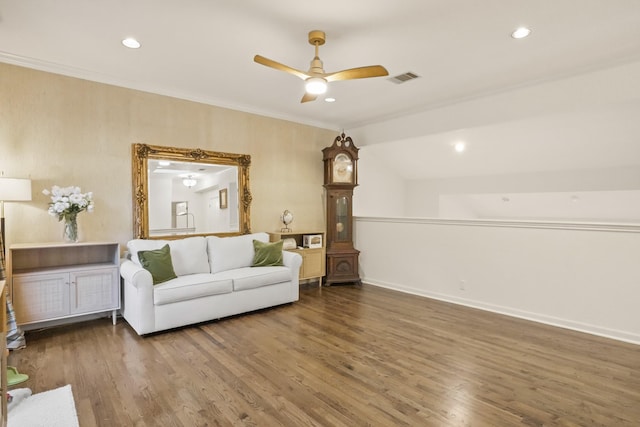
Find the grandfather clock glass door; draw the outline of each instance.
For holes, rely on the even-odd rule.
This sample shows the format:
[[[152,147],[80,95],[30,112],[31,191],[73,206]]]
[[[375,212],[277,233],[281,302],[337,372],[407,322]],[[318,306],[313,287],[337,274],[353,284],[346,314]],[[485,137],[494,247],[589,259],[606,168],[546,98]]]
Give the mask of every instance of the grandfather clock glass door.
[[[348,190],[343,190],[327,189],[328,209],[327,213],[329,226],[327,240],[327,249],[349,249],[353,247],[352,242],[352,219],[351,192]]]
[[[350,207],[348,198],[344,196],[336,197],[336,237],[335,242],[351,242],[351,227],[349,215]]]

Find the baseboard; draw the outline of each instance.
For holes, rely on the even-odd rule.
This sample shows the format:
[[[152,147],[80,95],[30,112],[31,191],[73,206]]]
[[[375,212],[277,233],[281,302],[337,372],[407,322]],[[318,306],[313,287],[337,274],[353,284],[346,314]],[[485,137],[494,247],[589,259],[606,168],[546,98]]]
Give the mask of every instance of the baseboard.
[[[558,318],[537,313],[529,312],[507,307],[490,304],[480,301],[465,299],[450,295],[429,292],[419,289],[408,287],[394,283],[390,283],[366,277],[362,279],[364,283],[375,286],[410,294],[442,301],[456,304],[518,318],[553,326],[576,331],[638,345],[640,345],[640,335],[631,333],[573,321],[569,319]]]

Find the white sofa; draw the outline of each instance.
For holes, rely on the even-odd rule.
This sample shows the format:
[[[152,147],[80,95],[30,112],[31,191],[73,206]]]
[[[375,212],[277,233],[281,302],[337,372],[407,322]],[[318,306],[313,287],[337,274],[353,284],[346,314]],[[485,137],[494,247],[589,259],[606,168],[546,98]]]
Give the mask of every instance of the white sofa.
[[[299,273],[302,259],[299,254],[283,251],[283,266],[251,267],[254,255],[253,239],[268,243],[268,233],[255,233],[246,235],[230,237],[202,236],[171,240],[132,240],[127,243],[128,254],[121,264],[121,274],[123,281],[123,304],[122,315],[139,335],[146,334],[247,312],[299,300]],[[151,273],[143,267],[137,255],[139,251],[160,249],[167,244],[170,248],[171,261],[177,277],[154,286]]]

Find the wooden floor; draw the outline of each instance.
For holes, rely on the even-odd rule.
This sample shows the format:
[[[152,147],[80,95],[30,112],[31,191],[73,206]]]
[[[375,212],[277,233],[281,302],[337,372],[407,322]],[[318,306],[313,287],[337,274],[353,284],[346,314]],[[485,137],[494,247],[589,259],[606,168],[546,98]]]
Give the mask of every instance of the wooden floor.
[[[107,319],[27,333],[27,348],[11,353],[9,362],[32,377],[18,387],[29,387],[36,393],[71,383],[81,427],[102,426],[569,426],[640,426],[640,346],[632,345],[364,285],[302,289],[300,302],[259,312],[141,338],[120,318],[115,328]]]

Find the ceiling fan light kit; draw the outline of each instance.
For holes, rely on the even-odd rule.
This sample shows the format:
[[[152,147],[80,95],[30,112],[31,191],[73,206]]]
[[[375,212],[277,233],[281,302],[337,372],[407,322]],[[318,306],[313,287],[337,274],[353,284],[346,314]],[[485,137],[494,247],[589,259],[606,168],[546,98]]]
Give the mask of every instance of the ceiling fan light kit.
[[[324,94],[327,90],[327,83],[325,79],[318,77],[311,77],[306,80],[305,87],[306,92],[313,95],[317,95]]]
[[[315,55],[310,64],[310,69],[306,72],[288,66],[259,55],[255,55],[254,62],[282,71],[289,73],[298,77],[305,81],[305,93],[301,100],[302,103],[315,100],[317,96],[326,92],[328,83],[334,81],[386,76],[388,75],[388,71],[380,65],[367,66],[349,69],[331,73],[326,73],[323,68],[323,64],[319,57],[319,46],[324,45],[326,40],[325,32],[318,30],[309,31],[308,39],[309,43],[315,47]]]

